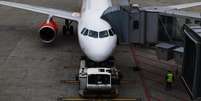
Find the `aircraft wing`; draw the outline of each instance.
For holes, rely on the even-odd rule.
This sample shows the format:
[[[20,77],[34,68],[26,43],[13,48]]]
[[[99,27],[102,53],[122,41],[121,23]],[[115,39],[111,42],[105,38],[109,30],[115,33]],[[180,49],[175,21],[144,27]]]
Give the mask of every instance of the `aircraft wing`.
[[[189,8],[197,6],[201,6],[201,2],[195,2],[193,3],[180,4],[178,5],[166,6],[169,8],[176,9],[180,9]]]
[[[78,21],[80,20],[80,14],[78,13],[65,11],[56,9],[42,7],[38,6],[34,6],[26,4],[17,3],[4,1],[0,1],[0,5],[4,5],[12,7],[26,10],[39,13],[44,14],[50,15],[51,16],[58,17],[60,18],[73,20]]]

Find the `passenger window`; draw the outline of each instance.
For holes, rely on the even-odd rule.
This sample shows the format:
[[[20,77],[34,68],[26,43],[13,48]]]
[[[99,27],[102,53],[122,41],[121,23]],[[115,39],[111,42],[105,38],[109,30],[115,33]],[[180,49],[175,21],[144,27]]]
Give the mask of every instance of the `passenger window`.
[[[84,33],[85,36],[87,36],[89,31],[87,28],[86,31]]]
[[[108,36],[108,31],[103,31],[99,33],[99,38],[109,37]]]
[[[85,34],[83,33],[88,29],[84,28],[81,32],[81,34]]]
[[[110,28],[109,33],[111,37],[112,35],[113,37],[114,33]]]
[[[94,31],[89,31],[89,36],[94,38],[98,38],[98,32]]]

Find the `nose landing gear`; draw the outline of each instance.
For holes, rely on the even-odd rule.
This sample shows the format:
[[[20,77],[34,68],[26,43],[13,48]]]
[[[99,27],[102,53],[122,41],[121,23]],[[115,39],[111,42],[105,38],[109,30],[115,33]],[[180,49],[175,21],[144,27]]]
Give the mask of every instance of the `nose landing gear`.
[[[65,25],[63,27],[63,35],[67,35],[67,33],[71,34],[71,36],[74,32],[74,27],[71,25],[73,21],[71,21],[66,19],[65,21]]]

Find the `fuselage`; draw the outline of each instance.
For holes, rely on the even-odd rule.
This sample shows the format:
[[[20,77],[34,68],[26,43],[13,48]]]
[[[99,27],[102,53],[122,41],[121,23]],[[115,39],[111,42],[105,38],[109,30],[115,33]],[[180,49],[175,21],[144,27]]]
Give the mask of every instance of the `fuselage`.
[[[112,6],[111,0],[83,0],[83,3],[81,13],[81,19],[79,22],[78,29],[78,33],[79,43],[82,50],[87,57],[92,60],[96,62],[101,62],[107,59],[112,53],[116,46],[117,39],[117,35],[113,32],[111,27],[110,24],[105,21],[106,20],[101,19],[101,17],[103,13],[108,7]]]

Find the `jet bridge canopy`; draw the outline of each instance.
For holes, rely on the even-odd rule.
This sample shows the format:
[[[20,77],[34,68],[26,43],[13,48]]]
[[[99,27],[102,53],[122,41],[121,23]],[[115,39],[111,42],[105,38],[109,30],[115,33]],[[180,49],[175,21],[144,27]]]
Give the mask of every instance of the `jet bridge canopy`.
[[[133,42],[139,42],[139,41],[143,43],[144,41],[143,35],[140,35],[142,34],[137,32],[141,31],[140,32],[144,31],[144,27],[140,27],[143,26],[143,23],[140,23],[139,20],[145,20],[140,17],[143,16],[143,12],[139,10],[141,9],[137,7],[123,6],[117,6],[115,7],[111,7],[106,10],[103,14],[101,18],[108,22],[113,28],[115,33],[117,33],[118,37],[121,42],[132,42],[133,39],[130,38],[136,38],[133,40],[138,40]],[[136,33],[137,33],[138,37],[133,36],[133,32]]]
[[[121,11],[120,10],[120,6],[115,6],[117,7],[110,7],[105,11],[101,17],[103,19],[109,23],[112,27],[113,28],[115,33],[117,34],[120,39],[121,37],[121,40],[123,40],[127,37],[123,35],[125,35],[126,34],[122,34],[124,29],[123,28],[122,23],[128,23],[123,21],[125,19],[128,19],[128,16],[126,15]],[[124,18],[124,19],[120,19],[120,18]]]

